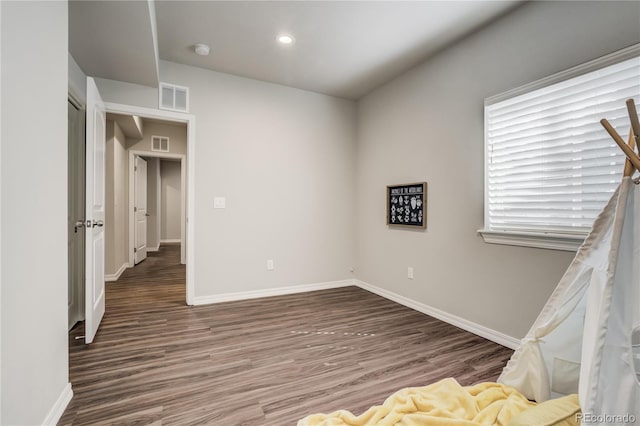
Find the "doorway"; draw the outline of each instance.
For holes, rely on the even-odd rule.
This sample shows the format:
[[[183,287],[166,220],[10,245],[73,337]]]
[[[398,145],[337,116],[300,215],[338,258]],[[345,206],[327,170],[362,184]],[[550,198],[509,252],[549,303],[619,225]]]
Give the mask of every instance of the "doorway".
[[[159,251],[160,245],[172,244],[178,246],[179,260],[181,264],[186,264],[186,246],[185,242],[186,228],[186,167],[184,155],[176,154],[162,154],[131,150],[130,155],[130,164],[134,164],[129,177],[130,205],[134,205],[130,213],[130,217],[133,224],[129,231],[129,239],[132,243],[129,255],[132,262],[135,266],[147,258],[147,253]]]
[[[86,210],[87,173],[86,162],[86,136],[88,128],[88,113],[84,106],[89,102],[74,101],[83,98],[75,96],[71,89],[69,95],[70,102],[69,111],[69,212],[68,216],[69,250],[69,327],[79,321],[86,320],[86,289],[91,283],[87,280],[86,255],[87,245],[82,235],[87,233],[82,225],[87,223]],[[186,215],[194,209],[193,184],[194,169],[190,166],[195,148],[195,119],[192,115],[110,103],[103,103],[103,113],[127,115],[154,121],[163,121],[181,126],[186,133],[186,143],[183,154],[178,155],[177,159],[181,162],[182,190],[183,201],[182,205],[184,226],[184,235],[180,259],[187,267],[182,269],[186,284],[182,286],[187,305],[193,305],[194,297],[194,241],[193,220],[189,221]],[[126,171],[128,167],[125,162],[123,177],[124,181],[125,201],[128,196],[126,188],[129,184]],[[129,227],[127,210],[121,218],[125,230]],[[128,241],[121,251],[126,255],[128,248]],[[157,153],[158,156],[172,156],[172,153]],[[113,218],[112,218],[105,227],[114,226]],[[87,79],[87,89],[88,87],[93,80]],[[130,266],[128,262],[124,266],[123,270]],[[101,258],[107,258],[104,251]],[[75,142],[82,143],[79,147]],[[74,245],[76,238],[79,243]],[[85,247],[83,254],[82,243]],[[102,285],[106,281],[102,278]]]
[[[179,244],[180,262],[186,265],[186,233],[187,191],[186,182],[187,126],[183,123],[108,112],[106,116],[107,120],[106,173],[106,187],[107,223],[106,246],[106,260],[105,277],[107,281],[117,281],[128,268],[134,268],[146,259],[148,252],[157,251],[161,243]]]
[[[188,189],[187,180],[187,158],[177,150],[173,153],[150,152],[145,150],[131,149],[129,153],[129,202],[132,207],[129,211],[130,219],[129,239],[136,244],[129,244],[129,264],[133,265],[139,263],[137,258],[139,250],[144,242],[139,239],[140,228],[136,228],[136,224],[141,223],[142,216],[138,213],[143,207],[146,211],[147,224],[146,228],[146,250],[152,249],[160,243],[172,243],[180,245],[180,260],[181,264],[187,264],[187,193]],[[146,205],[142,207],[143,200],[136,200],[137,195],[143,192],[137,188],[136,177],[136,162],[141,160],[145,161],[144,166],[147,170]]]
[[[194,187],[195,167],[194,155],[195,151],[195,117],[190,114],[180,113],[113,103],[105,103],[106,111],[112,114],[120,114],[139,117],[152,121],[161,121],[181,124],[186,126],[187,138],[186,155],[180,158],[183,187],[186,189],[182,192],[184,200],[182,204],[185,208],[184,218],[185,224],[183,228],[185,233],[184,239],[185,243],[181,249],[181,257],[186,265],[186,305],[193,305],[195,297],[195,238],[195,222],[193,214],[195,207]],[[157,152],[156,156],[171,155],[167,153]]]

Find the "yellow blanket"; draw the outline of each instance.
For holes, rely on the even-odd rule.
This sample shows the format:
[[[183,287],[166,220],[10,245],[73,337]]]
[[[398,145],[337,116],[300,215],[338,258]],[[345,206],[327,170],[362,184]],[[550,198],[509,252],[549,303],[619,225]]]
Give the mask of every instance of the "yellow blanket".
[[[330,414],[313,414],[299,421],[298,426],[446,426],[465,426],[492,425],[505,426],[513,416],[536,404],[529,401],[514,388],[496,383],[483,383],[467,387],[461,387],[455,379],[448,378],[428,386],[402,389],[388,397],[382,405],[372,407],[360,416],[356,416],[344,409]]]

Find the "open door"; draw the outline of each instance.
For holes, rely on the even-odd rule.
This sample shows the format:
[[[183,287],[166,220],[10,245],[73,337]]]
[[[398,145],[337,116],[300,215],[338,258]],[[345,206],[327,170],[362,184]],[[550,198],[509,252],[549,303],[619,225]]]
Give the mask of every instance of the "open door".
[[[134,230],[135,237],[134,254],[135,265],[147,258],[147,223],[149,214],[147,207],[147,162],[139,156],[136,155],[134,169],[134,215],[135,219]]]
[[[105,311],[105,284],[104,273],[105,251],[105,233],[104,229],[105,209],[105,172],[106,116],[105,107],[93,78],[87,77],[86,129],[86,212],[85,277],[85,342],[89,344],[93,341]]]

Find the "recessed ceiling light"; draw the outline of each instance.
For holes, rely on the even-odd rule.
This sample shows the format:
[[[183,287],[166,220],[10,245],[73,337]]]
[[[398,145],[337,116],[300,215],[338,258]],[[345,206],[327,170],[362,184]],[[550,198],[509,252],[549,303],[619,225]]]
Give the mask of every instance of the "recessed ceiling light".
[[[296,41],[295,40],[292,35],[286,34],[282,34],[277,37],[277,40],[280,44],[285,45],[290,45],[294,43]]]
[[[194,45],[194,47],[195,53],[201,56],[205,56],[209,55],[210,51],[210,47],[206,44],[202,43],[198,43]]]

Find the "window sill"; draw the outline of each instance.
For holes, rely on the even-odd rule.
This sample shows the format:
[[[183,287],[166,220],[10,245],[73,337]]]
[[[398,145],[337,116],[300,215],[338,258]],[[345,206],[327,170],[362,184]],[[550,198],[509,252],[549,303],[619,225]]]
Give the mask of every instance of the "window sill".
[[[482,236],[486,243],[499,244],[547,249],[576,252],[586,237],[585,235],[554,234],[550,233],[537,233],[517,232],[499,231],[482,229],[478,231]]]

